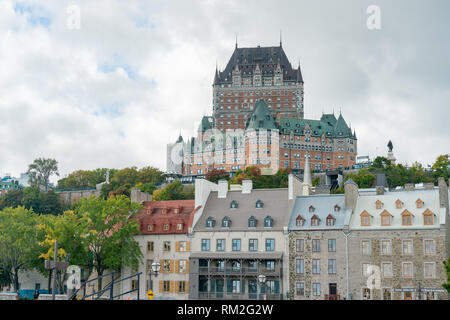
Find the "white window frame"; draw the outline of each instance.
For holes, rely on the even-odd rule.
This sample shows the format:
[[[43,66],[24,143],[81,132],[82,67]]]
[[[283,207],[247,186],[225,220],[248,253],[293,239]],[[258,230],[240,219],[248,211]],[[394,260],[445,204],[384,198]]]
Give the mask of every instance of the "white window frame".
[[[414,244],[412,239],[402,239],[402,255],[414,255]],[[404,251],[405,245],[403,244],[407,241],[410,241],[411,243],[411,252],[409,253],[405,253],[405,249]]]
[[[436,253],[436,243],[435,239],[425,238],[423,241],[423,249],[424,255],[435,255]],[[426,242],[428,241],[432,241],[433,243],[433,252],[431,252],[427,253],[426,250]]]
[[[380,249],[381,255],[385,256],[389,256],[392,255],[392,240],[390,239],[381,239],[380,244]],[[389,251],[388,253],[384,253],[383,250],[383,242],[386,242],[386,240],[389,244]]]
[[[412,261],[405,261],[401,263],[401,270],[402,278],[410,279],[414,278],[414,265]],[[411,276],[405,276],[404,269],[404,265],[407,264],[411,264],[412,273]]]
[[[393,276],[393,266],[392,262],[388,261],[385,261],[381,263],[381,272],[382,278],[392,278]],[[385,265],[389,265],[391,266],[390,270],[391,268],[391,273],[390,275],[386,275],[384,271],[384,267],[383,266]]]
[[[424,262],[423,270],[424,274],[424,279],[435,279],[436,277],[436,262]],[[433,267],[432,271],[432,275],[431,277],[427,276],[426,277],[425,269],[426,271],[426,267],[424,267],[428,264],[431,264]]]
[[[366,256],[371,254],[371,240],[369,239],[362,239],[360,243],[360,247],[361,253],[362,255]],[[367,241],[368,243],[368,253],[364,253],[363,245],[364,244],[362,243]]]

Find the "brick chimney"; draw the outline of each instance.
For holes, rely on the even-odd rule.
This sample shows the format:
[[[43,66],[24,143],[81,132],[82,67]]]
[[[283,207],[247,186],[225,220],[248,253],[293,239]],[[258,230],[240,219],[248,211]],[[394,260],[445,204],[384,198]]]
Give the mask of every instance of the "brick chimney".
[[[219,180],[218,183],[218,198],[226,198],[228,190],[228,181],[226,180]]]

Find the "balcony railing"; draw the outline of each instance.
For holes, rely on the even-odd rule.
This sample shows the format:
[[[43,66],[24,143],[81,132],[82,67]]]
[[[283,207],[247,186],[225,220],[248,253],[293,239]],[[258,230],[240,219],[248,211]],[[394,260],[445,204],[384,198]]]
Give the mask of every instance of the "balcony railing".
[[[281,272],[281,268],[244,268],[222,267],[224,268],[216,267],[199,267],[199,274],[217,274],[221,275],[225,274],[230,275],[245,275],[256,276],[262,274],[269,276],[279,276]]]
[[[229,300],[282,300],[284,295],[280,294],[272,294],[250,293],[237,293],[217,292],[199,292],[199,299],[205,299],[220,300],[220,299]]]

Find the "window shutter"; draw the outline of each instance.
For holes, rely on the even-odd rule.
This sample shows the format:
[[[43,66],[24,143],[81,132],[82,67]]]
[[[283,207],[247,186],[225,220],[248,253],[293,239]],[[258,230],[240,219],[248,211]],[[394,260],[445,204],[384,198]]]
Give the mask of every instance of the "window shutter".
[[[179,252],[179,241],[176,241],[176,245],[175,246],[176,252]]]
[[[175,273],[177,273],[179,272],[179,260],[175,260],[175,271],[174,269]]]
[[[173,273],[174,273],[175,269],[174,271],[175,264],[175,260],[170,260],[170,272]]]
[[[227,293],[231,293],[232,291],[232,285],[231,280],[227,280]]]
[[[159,293],[162,293],[163,291],[163,281],[161,280],[159,280]]]
[[[277,280],[275,280],[275,294],[279,294],[279,281]]]
[[[190,241],[187,241],[186,244],[186,251],[189,252],[190,250]]]
[[[174,287],[174,281],[172,280],[170,280],[170,292],[173,293],[174,289],[173,291]]]
[[[241,283],[241,293],[243,293],[244,295],[245,291],[245,280],[242,280]]]
[[[178,287],[179,281],[175,281],[175,293],[178,293]]]
[[[189,273],[189,260],[186,260],[186,272],[184,273]]]
[[[160,273],[164,273],[165,272],[164,267],[163,261],[161,258],[160,263],[160,267],[161,265],[160,272]]]
[[[189,293],[189,283],[187,280],[185,283],[185,293]]]

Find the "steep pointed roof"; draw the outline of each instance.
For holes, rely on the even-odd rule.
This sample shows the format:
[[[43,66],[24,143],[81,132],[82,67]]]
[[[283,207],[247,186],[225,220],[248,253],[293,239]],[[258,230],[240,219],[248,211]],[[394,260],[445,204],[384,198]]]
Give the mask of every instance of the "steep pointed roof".
[[[205,116],[203,117],[198,129],[199,132],[204,132],[210,129],[214,128],[214,117],[210,116]]]
[[[336,124],[335,127],[335,132],[337,137],[347,137],[352,136],[351,130],[350,129],[344,119],[342,115],[343,114],[340,114]]]
[[[236,47],[223,72],[219,72],[219,78],[217,83],[231,83],[233,71],[237,65],[241,75],[253,75],[256,66],[258,63],[263,75],[274,75],[278,61],[283,72],[283,77],[284,81],[299,81],[303,82],[300,69],[294,69],[281,46],[271,47],[258,47],[242,48]]]
[[[276,121],[266,103],[262,98],[256,104],[253,112],[251,116],[247,125],[246,129],[277,129]]]

